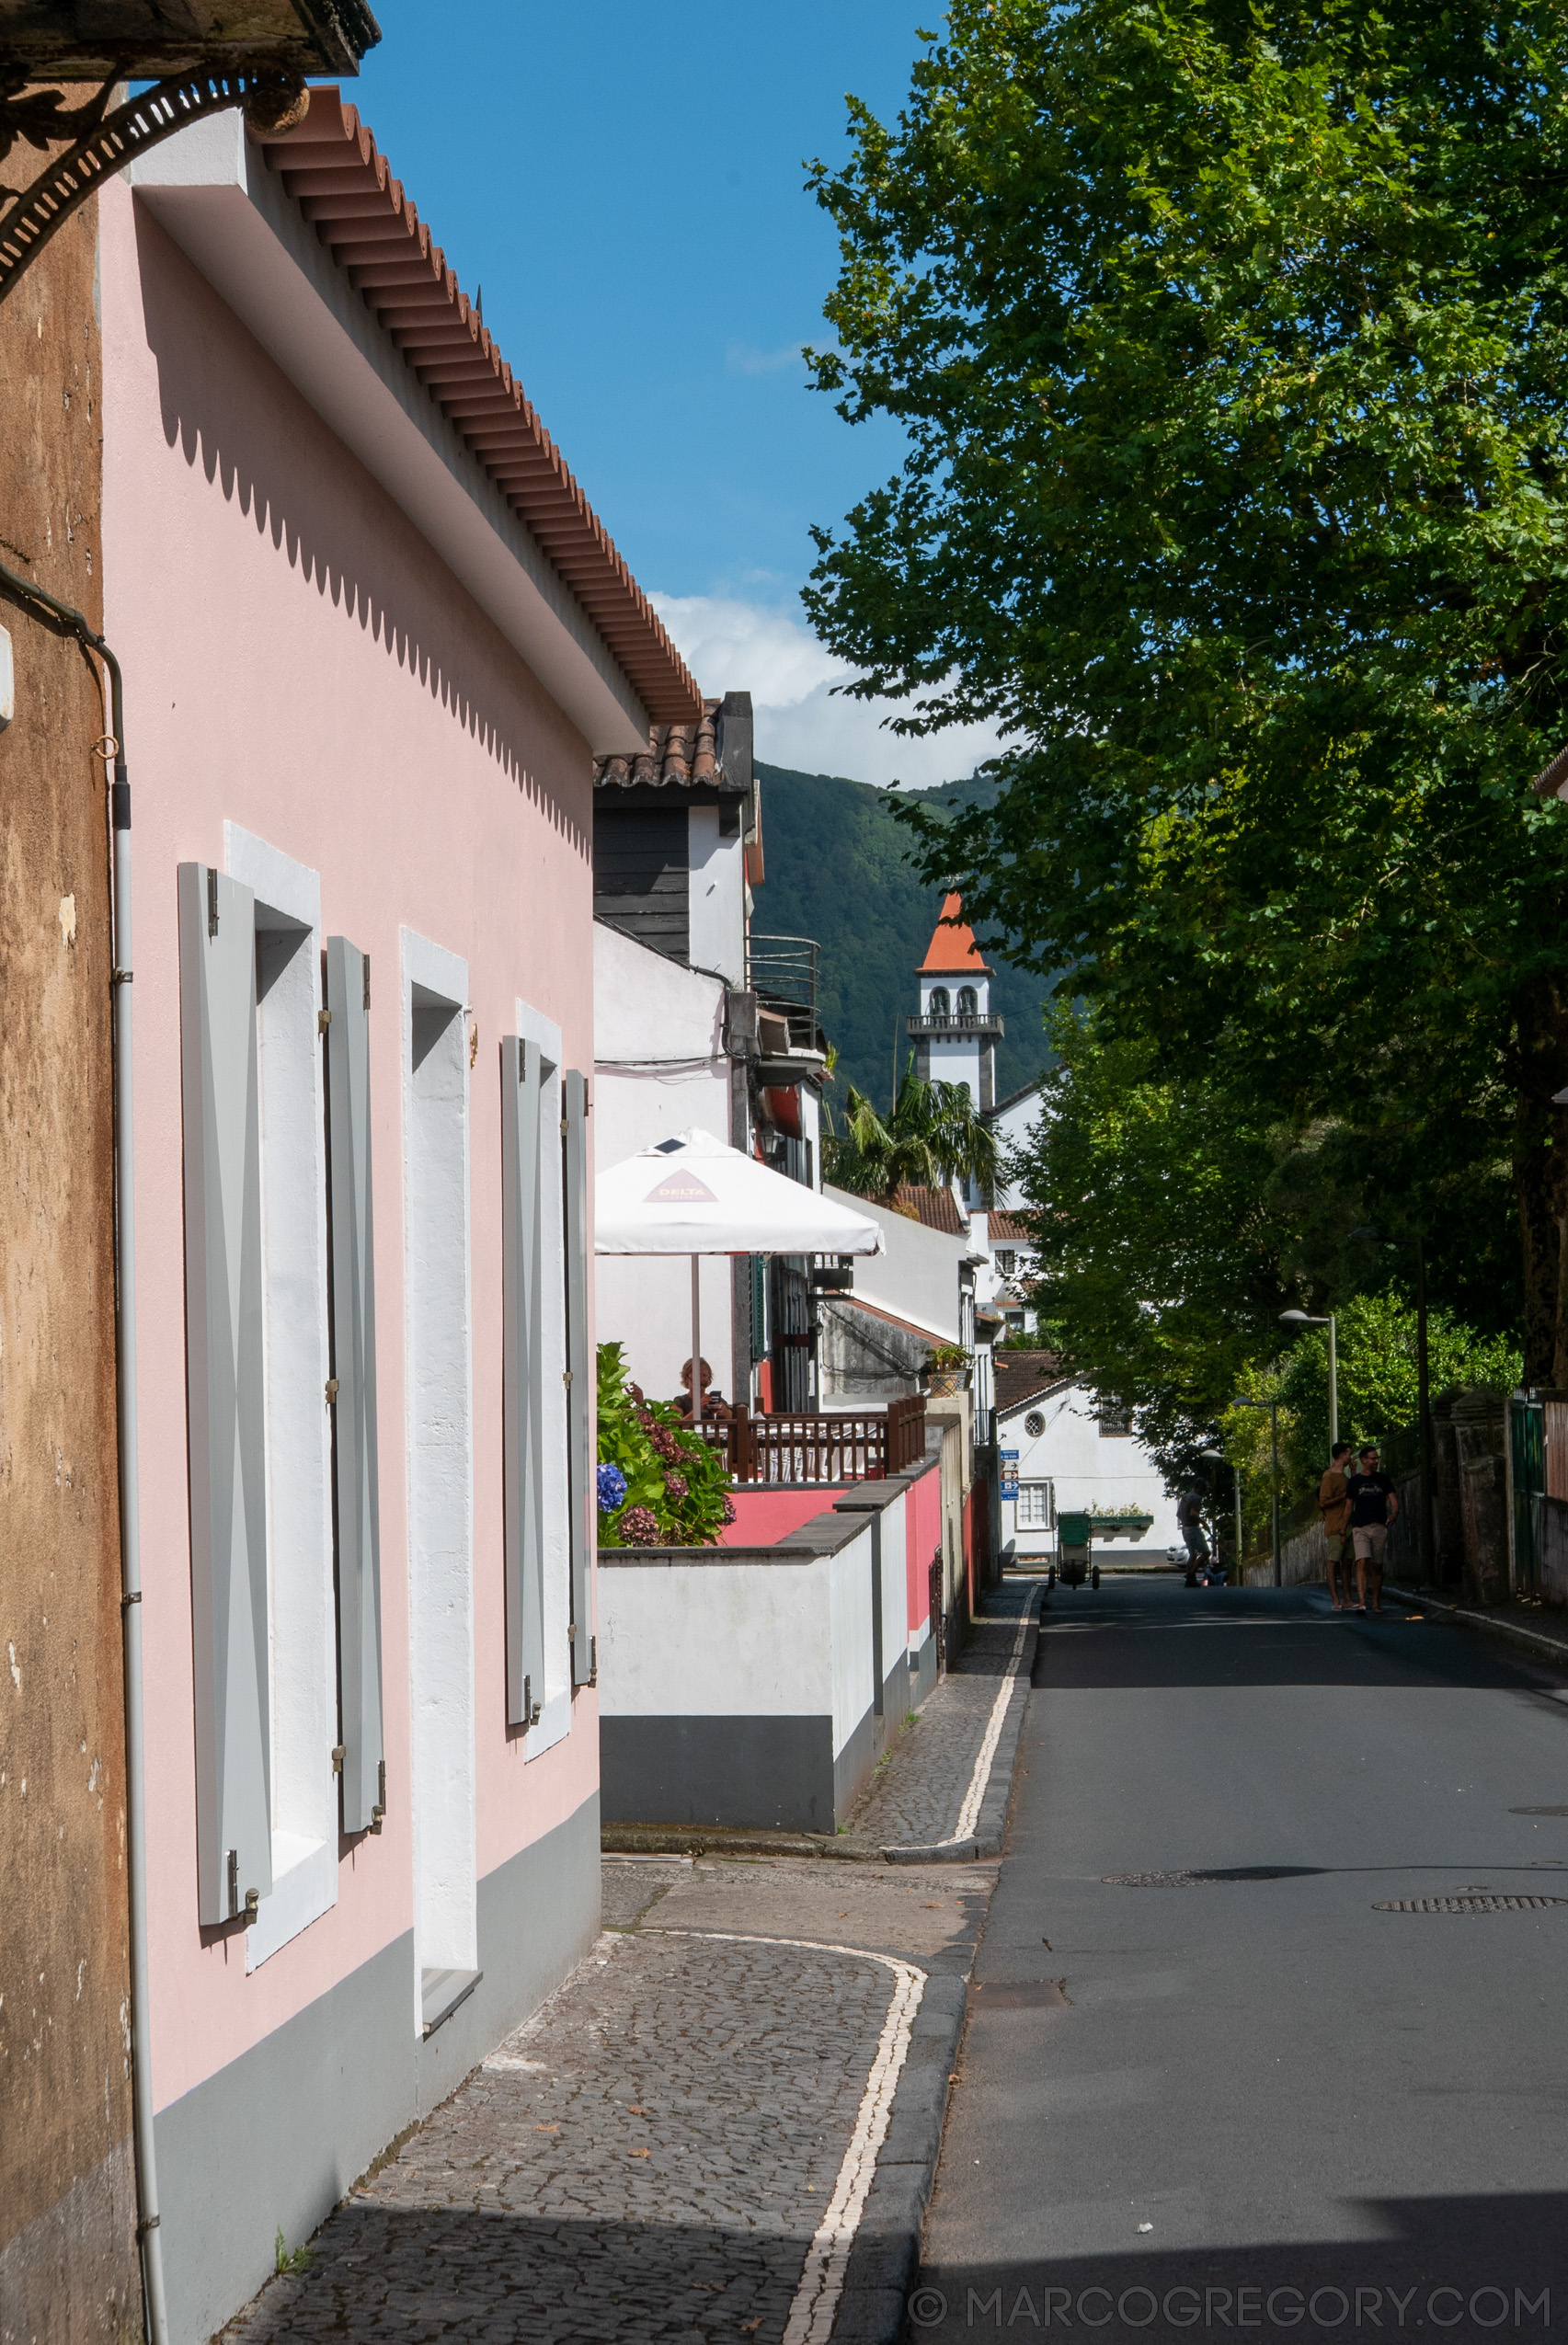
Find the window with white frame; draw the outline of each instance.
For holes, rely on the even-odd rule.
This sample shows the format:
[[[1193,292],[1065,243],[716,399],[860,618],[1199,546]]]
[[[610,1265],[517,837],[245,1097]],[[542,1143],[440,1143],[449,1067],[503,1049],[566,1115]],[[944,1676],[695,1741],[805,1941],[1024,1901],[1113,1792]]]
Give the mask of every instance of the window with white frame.
[[[191,864],[178,870],[187,1268],[188,1384],[198,1772],[199,1910],[204,1923],[246,1918],[246,1966],[252,1969],[337,1901],[338,1805],[335,1771],[347,1739],[362,1757],[368,1731],[380,1777],[379,1600],[375,1581],[373,1375],[344,1368],[359,1408],[358,1456],[370,1473],[369,1533],[358,1545],[359,1589],[373,1617],[367,1669],[343,1672],[345,1727],[339,1713],[339,1597],[335,1583],[333,1367],[328,1310],[327,1109],[322,1051],[320,897],[318,875],[233,825],[226,826],[226,872]],[[338,1297],[338,1347],[358,1310]],[[371,1324],[368,1256],[360,1267],[363,1321]],[[339,1485],[356,1481],[338,1456]],[[341,1119],[329,1116],[336,1151]]]
[[[1020,1481],[1017,1500],[1016,1525],[1019,1529],[1049,1529],[1054,1520],[1052,1498],[1053,1486],[1050,1481]]]
[[[555,1025],[519,1002],[519,1034],[502,1041],[503,1372],[508,1722],[529,1733],[528,1756],[546,1749],[569,1729],[572,1687],[592,1677],[593,1653],[588,1581],[592,1494],[587,1408],[591,1375],[587,1351],[586,1137],[587,1092],[582,1075],[562,1067],[562,1040]]]

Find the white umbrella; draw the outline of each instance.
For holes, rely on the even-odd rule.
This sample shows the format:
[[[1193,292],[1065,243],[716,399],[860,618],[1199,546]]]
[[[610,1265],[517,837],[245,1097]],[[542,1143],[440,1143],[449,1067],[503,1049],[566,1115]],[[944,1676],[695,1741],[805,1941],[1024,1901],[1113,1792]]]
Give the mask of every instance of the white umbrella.
[[[847,1210],[701,1130],[692,1130],[654,1145],[599,1174],[595,1185],[595,1252],[613,1255],[689,1254],[692,1258],[693,1416],[702,1414],[698,1263],[701,1254],[871,1254],[884,1251],[883,1230],[872,1217]]]

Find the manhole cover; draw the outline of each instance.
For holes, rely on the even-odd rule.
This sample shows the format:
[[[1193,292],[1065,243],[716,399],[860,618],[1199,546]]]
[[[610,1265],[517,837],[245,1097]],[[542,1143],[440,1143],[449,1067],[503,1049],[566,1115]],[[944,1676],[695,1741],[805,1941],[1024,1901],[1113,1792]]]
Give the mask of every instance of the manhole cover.
[[[1550,1816],[1558,1817],[1568,1816],[1568,1804],[1562,1805],[1516,1807],[1509,1810],[1511,1813],[1528,1816]]]
[[[1016,2009],[1067,2006],[1069,2000],[1064,1992],[1064,1983],[1058,1979],[1018,1982],[971,1982],[970,1990],[974,2008]]]
[[[1319,1874],[1323,1869],[1303,1867],[1245,1867],[1238,1868],[1149,1871],[1101,1877],[1105,1884],[1144,1887],[1170,1887],[1299,1878]]]
[[[1461,1895],[1403,1899],[1375,1903],[1373,1909],[1379,1912],[1464,1915],[1528,1910],[1568,1905],[1568,1897],[1524,1894],[1520,1895]]]

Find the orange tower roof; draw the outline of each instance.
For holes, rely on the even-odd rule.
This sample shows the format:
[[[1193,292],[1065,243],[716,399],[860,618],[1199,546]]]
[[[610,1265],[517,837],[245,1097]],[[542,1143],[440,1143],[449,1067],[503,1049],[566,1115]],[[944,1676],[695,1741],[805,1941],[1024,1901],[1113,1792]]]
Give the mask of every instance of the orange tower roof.
[[[920,973],[990,972],[978,949],[970,926],[960,921],[961,899],[956,891],[947,895]]]

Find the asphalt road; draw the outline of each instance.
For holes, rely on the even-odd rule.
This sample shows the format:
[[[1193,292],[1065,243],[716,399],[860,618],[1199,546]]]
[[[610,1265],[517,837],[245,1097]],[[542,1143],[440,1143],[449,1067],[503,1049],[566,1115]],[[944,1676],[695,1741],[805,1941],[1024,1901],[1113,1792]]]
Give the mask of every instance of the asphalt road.
[[[1098,1593],[1057,1591],[1047,1607],[1008,1847],[981,1947],[909,2333],[915,2338],[1052,2335],[1079,2339],[1391,2337],[1539,2336],[1568,2323],[1568,1677],[1466,1630],[1407,1619],[1400,1605],[1380,1623],[1333,1614],[1317,1591],[1187,1591],[1177,1583],[1108,1579]],[[1469,1914],[1378,1911],[1388,1901],[1461,1894],[1563,1898],[1562,1905]],[[1166,1884],[1125,1878],[1236,1869],[1260,1877]]]

